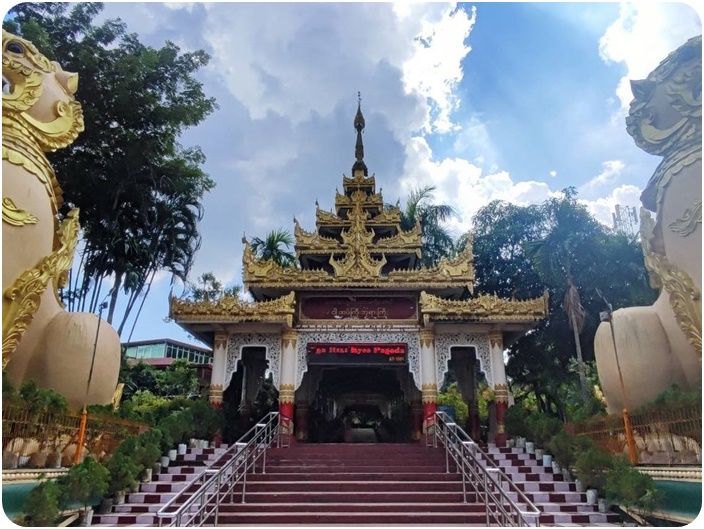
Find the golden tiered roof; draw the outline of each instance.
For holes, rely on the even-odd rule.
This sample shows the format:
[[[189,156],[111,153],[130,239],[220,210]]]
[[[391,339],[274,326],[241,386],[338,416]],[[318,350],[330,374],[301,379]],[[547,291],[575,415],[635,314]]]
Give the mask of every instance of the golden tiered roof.
[[[243,278],[245,286],[257,299],[271,298],[293,289],[377,288],[421,291],[425,289],[458,297],[473,290],[474,279],[473,258],[471,247],[454,259],[443,259],[436,268],[417,267],[421,254],[421,227],[418,222],[410,231],[401,228],[401,213],[398,206],[385,205],[381,191],[377,192],[373,175],[369,176],[363,157],[363,145],[361,135],[365,122],[359,107],[354,121],[357,137],[352,177],[343,176],[343,192],[336,191],[334,211],[324,211],[316,207],[316,232],[308,232],[294,219],[295,250],[300,263],[298,268],[283,268],[271,260],[261,261],[253,255],[249,243],[245,241],[243,260]]]

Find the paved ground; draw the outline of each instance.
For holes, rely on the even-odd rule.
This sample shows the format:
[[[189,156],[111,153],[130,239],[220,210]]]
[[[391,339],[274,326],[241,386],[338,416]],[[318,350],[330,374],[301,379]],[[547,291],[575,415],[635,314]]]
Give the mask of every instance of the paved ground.
[[[370,428],[352,428],[352,443],[377,443],[377,438],[374,429]]]

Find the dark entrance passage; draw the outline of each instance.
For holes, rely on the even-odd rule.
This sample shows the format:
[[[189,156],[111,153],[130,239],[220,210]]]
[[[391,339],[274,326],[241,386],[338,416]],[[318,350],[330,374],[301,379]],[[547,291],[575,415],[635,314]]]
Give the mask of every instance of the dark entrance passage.
[[[406,366],[362,367],[310,367],[309,369],[317,371],[310,374],[319,381],[310,406],[309,429],[309,442],[328,443],[349,442],[405,442],[410,439],[411,415],[405,388],[408,372]]]

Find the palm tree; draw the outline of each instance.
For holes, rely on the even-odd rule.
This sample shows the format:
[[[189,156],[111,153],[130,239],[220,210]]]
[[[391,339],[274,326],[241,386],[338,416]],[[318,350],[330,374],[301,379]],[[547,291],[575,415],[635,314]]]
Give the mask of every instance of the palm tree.
[[[294,241],[293,237],[289,231],[281,229],[277,229],[267,233],[264,239],[257,237],[252,238],[250,243],[253,254],[259,259],[264,260],[272,260],[276,263],[285,268],[291,268],[296,267],[296,256],[287,249],[294,245]]]
[[[433,203],[435,186],[429,185],[415,188],[407,196],[405,208],[401,210],[401,229],[406,230],[412,230],[416,223],[420,223],[422,236],[422,256],[420,263],[425,266],[436,266],[441,258],[452,254],[453,246],[453,239],[448,230],[443,224],[452,217],[459,215],[451,205]]]
[[[591,260],[598,251],[604,231],[584,208],[576,203],[576,194],[573,188],[569,188],[564,191],[564,198],[550,200],[544,206],[549,225],[547,232],[542,238],[525,243],[525,252],[544,281],[549,284],[566,284],[562,307],[568,318],[568,324],[573,333],[579,369],[580,386],[586,403],[590,394],[587,382],[580,339],[580,335],[585,323],[585,313],[573,275],[574,264],[580,255],[589,255]]]

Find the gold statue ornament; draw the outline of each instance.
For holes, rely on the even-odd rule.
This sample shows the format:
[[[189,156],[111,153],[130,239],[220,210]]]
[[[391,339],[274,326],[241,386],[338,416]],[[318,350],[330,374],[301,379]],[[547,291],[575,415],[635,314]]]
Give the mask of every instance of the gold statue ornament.
[[[70,145],[84,129],[83,112],[73,94],[77,91],[78,75],[63,70],[58,63],[49,61],[32,43],[3,30],[2,41],[2,221],[3,262],[2,266],[3,308],[2,366],[16,384],[31,378],[40,386],[53,388],[65,396],[74,409],[84,404],[110,404],[116,386],[120,360],[120,342],[116,331],[103,321],[98,332],[98,317],[92,313],[66,313],[58,297],[58,289],[65,285],[80,231],[78,209],[71,210],[60,224],[58,214],[62,201],[62,191],[45,153]],[[89,389],[87,383],[92,363],[94,367]]]

